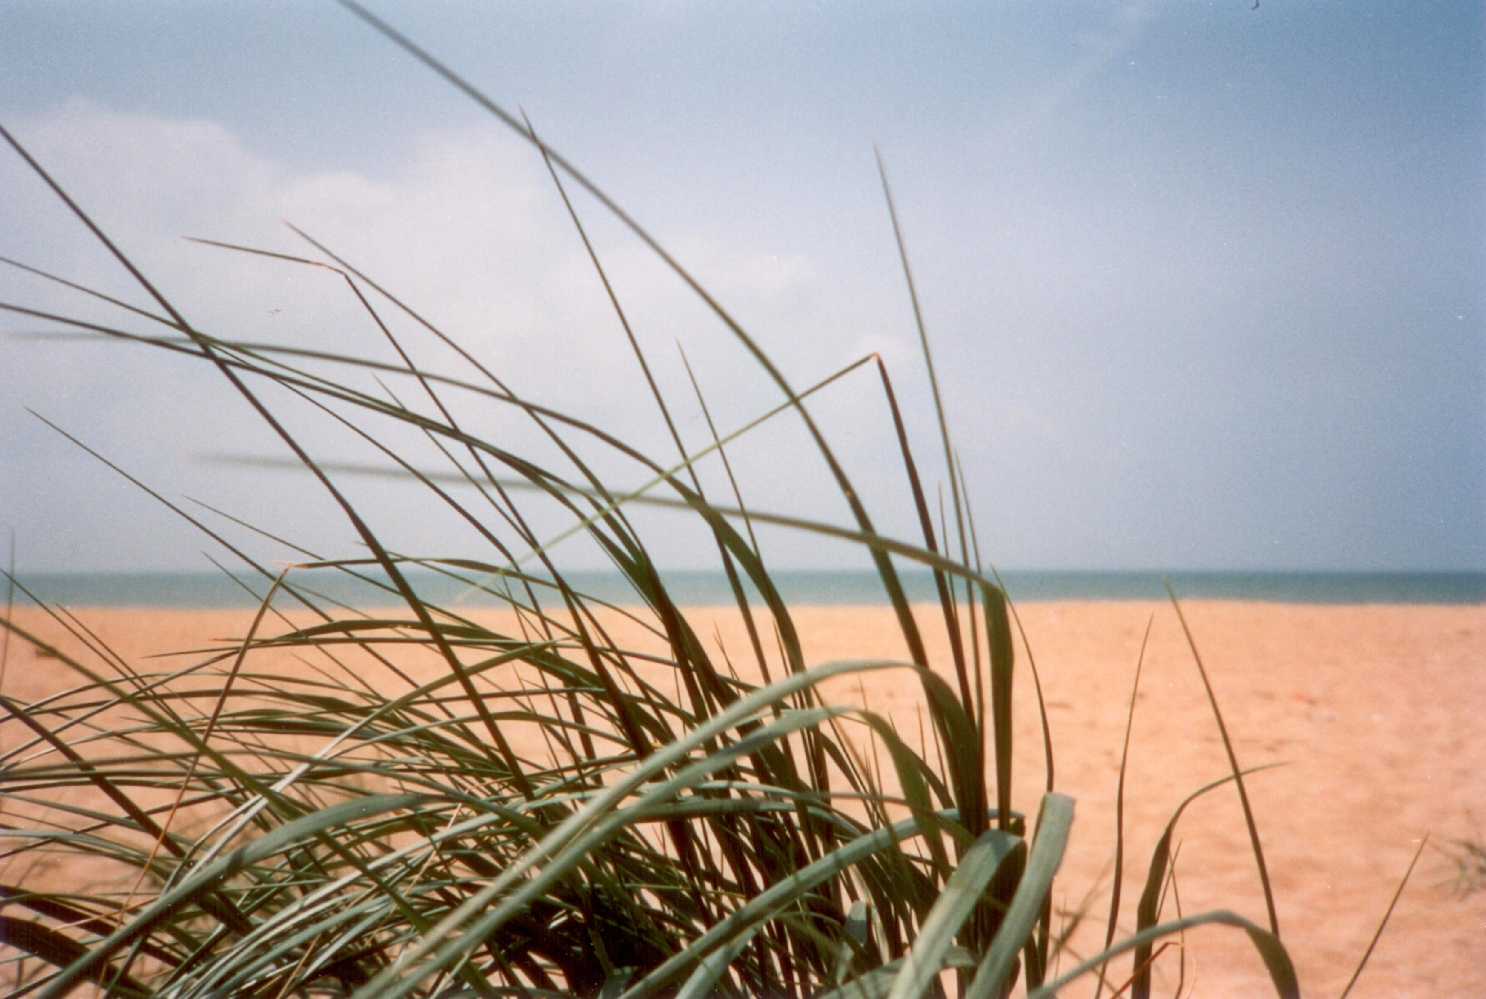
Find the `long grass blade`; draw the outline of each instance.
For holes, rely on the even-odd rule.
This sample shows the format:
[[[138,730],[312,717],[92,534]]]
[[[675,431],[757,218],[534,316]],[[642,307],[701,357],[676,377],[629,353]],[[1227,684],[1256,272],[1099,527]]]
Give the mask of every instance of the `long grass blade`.
[[[1052,999],[1058,991],[1080,977],[1104,966],[1113,958],[1136,949],[1149,950],[1154,942],[1198,926],[1215,924],[1231,926],[1244,930],[1264,962],[1277,996],[1281,999],[1299,999],[1300,991],[1293,963],[1279,938],[1234,912],[1219,910],[1174,920],[1145,929],[1119,942],[1112,947],[1083,961],[1056,979],[1031,992],[1027,999]]]
[[[936,903],[920,926],[918,939],[906,957],[887,999],[919,999],[929,987],[931,979],[937,978],[951,943],[979,904],[983,893],[1004,862],[1018,849],[1026,851],[1023,841],[999,830],[987,830],[965,853]]]
[[[1116,793],[1116,830],[1115,853],[1110,908],[1104,944],[1106,951],[1113,943],[1118,917],[1123,882],[1125,782],[1131,733],[1145,653],[1154,619],[1154,614],[1148,620],[1142,639],[1127,714],[1127,723],[1123,742]],[[1103,989],[1105,969],[1101,968],[1099,979],[1096,988],[1095,999],[1099,999]]]
[[[1196,643],[1176,595],[1168,580],[1163,577],[1163,583],[1171,600],[1204,686],[1229,762],[1239,796],[1259,874],[1269,920],[1270,931],[1277,939],[1280,935],[1274,898],[1256,822],[1236,755],[1207,672],[1202,662]]]
[[[1072,798],[1056,793],[1050,793],[1043,796],[1035,835],[1026,863],[1026,868],[1012,898],[1002,923],[980,963],[966,993],[966,999],[987,999],[999,995],[1009,980],[1017,958],[1040,918],[1054,876],[1061,863],[1073,817],[1074,805]]]
[[[1391,900],[1370,942],[1342,993],[1339,999],[1346,999],[1366,966],[1384,931],[1398,902],[1429,839],[1427,833],[1422,839]]]

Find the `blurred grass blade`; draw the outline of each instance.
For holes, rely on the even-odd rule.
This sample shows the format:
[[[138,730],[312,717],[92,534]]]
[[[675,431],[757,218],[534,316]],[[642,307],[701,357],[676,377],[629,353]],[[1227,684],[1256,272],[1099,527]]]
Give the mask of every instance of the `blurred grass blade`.
[[[1000,995],[1014,968],[1018,953],[1023,947],[1041,915],[1053,878],[1061,863],[1074,813],[1073,799],[1059,793],[1049,793],[1043,797],[1036,830],[1023,875],[1000,926],[985,954],[966,993],[966,999],[989,999]]]
[[[1018,849],[1025,850],[1024,841],[994,828],[985,832],[963,856],[936,903],[919,926],[919,934],[888,994],[888,999],[919,999],[942,969],[947,950],[981,901],[982,895],[1004,861]]]
[[[1153,613],[1149,618],[1142,638],[1127,713],[1127,721],[1122,748],[1116,792],[1116,805],[1115,814],[1116,834],[1110,909],[1103,946],[1106,950],[1113,944],[1119,912],[1123,882],[1124,844],[1124,815],[1125,787],[1130,740],[1144,658],[1154,619]],[[1103,989],[1105,978],[1105,971],[1102,967],[1096,987],[1095,999],[1099,999]]]
[[[905,959],[899,958],[882,965],[848,982],[815,998],[817,999],[887,999]]]
[[[1230,774],[1193,791],[1177,806],[1167,823],[1152,853],[1145,885],[1137,906],[1137,934],[1154,927],[1160,918],[1161,900],[1171,860],[1171,845],[1177,822],[1187,807],[1202,796],[1234,780],[1234,775]],[[1151,954],[1149,941],[1135,946],[1134,966],[1136,970],[1131,993],[1133,999],[1149,999],[1151,980],[1149,965]],[[1251,774],[1280,765],[1269,764],[1248,769],[1245,773]]]
[[[737,957],[751,942],[756,931],[750,931],[737,937],[704,958],[673,999],[708,999],[718,994],[721,986],[725,980],[728,968]],[[616,990],[615,999],[620,995]]]
[[[1266,930],[1241,916],[1227,910],[1218,910],[1175,920],[1145,929],[1121,941],[1110,948],[1083,961],[1056,979],[1031,992],[1027,999],[1053,999],[1058,991],[1080,977],[1105,965],[1111,959],[1136,948],[1148,949],[1156,941],[1198,926],[1214,924],[1233,926],[1244,930],[1264,962],[1277,996],[1281,999],[1300,999],[1299,987],[1293,963],[1280,940]]]
[[[997,788],[997,804],[1002,830],[1008,829],[1011,795],[1013,738],[1012,723],[1012,706],[1014,653],[1005,593],[1000,587],[986,583],[981,584],[990,663],[992,712],[992,727]]]
[[[1191,631],[1176,595],[1167,578],[1163,576],[1163,581],[1202,680],[1229,762],[1239,796],[1264,895],[1271,933],[1276,937],[1280,936],[1275,902],[1256,822],[1238,761],[1212,686]]]
[[[744,904],[696,940],[685,953],[673,956],[625,993],[623,999],[637,999],[667,985],[680,970],[722,941],[758,925],[786,905],[796,900],[801,894],[877,854],[922,833],[921,816],[913,816],[888,827],[879,828],[839,847]],[[957,820],[960,816],[952,809],[933,814],[937,820]]]
[[[341,824],[391,811],[413,808],[426,799],[423,795],[405,794],[375,795],[338,804],[288,822],[208,864],[196,869],[184,880],[162,895],[130,921],[71,964],[40,995],[40,999],[60,999],[80,980],[94,978],[101,965],[120,949],[148,932],[182,906],[198,900],[235,872],[281,851],[296,843]]]
[[[1384,932],[1394,910],[1429,839],[1427,833],[1422,839],[1381,920],[1377,929],[1339,999],[1346,999],[1366,966],[1376,946]]]
[[[55,967],[64,968],[80,961],[86,956],[87,948],[70,937],[39,923],[10,916],[0,916],[0,940],[9,946],[15,947]],[[142,999],[150,994],[150,990],[136,981],[121,969],[104,966],[92,966],[85,977],[96,985],[108,984],[113,993],[131,999]]]

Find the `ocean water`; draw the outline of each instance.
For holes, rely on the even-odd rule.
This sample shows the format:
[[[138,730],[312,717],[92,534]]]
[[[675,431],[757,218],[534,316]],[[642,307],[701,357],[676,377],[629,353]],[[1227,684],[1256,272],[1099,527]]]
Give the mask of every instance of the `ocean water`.
[[[1486,573],[1209,572],[1172,572],[1164,574],[1179,597],[1319,604],[1486,604]],[[199,607],[243,607],[256,605],[268,584],[244,576],[241,582],[217,573],[143,573],[139,574],[22,574],[21,583],[39,598],[68,605]],[[1009,596],[1015,601],[1166,599],[1161,572],[1019,571],[1002,573]],[[791,605],[885,605],[888,601],[879,579],[870,571],[784,571],[772,576],[784,600]],[[397,594],[339,573],[320,571],[292,576],[300,586],[331,600],[358,607],[397,604]],[[674,601],[684,605],[731,605],[732,592],[722,572],[678,571],[663,574]],[[464,582],[419,569],[408,577],[425,601],[486,607],[501,600]],[[565,576],[572,587],[602,601],[627,604],[640,602],[618,573],[578,572]],[[914,601],[938,600],[931,574],[905,571],[902,578],[907,595]],[[19,603],[31,601],[18,590],[13,598]]]

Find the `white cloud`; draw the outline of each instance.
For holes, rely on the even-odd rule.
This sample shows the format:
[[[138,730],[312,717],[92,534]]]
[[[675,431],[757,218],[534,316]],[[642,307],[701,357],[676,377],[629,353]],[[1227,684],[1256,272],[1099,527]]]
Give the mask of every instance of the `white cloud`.
[[[309,256],[316,253],[277,222],[289,220],[392,290],[531,399],[565,407],[668,458],[670,453],[627,344],[541,160],[517,138],[486,132],[425,132],[396,154],[377,178],[339,169],[301,172],[254,152],[217,122],[166,120],[73,101],[51,114],[17,123],[19,138],[199,329],[222,336],[396,359],[340,280],[325,271],[196,245],[178,238],[189,235]],[[199,453],[283,451],[208,366],[173,363],[150,350],[9,341],[0,350],[15,368],[35,373],[14,402],[33,405],[167,493],[228,494],[227,506],[271,523],[281,485],[193,463]],[[672,338],[726,340],[718,325],[652,255],[577,198],[621,297],[691,441],[701,437]],[[0,251],[154,309],[145,296],[19,163],[0,165]],[[672,241],[676,254],[749,326],[798,325],[811,317],[815,269],[807,257],[781,255],[683,233]],[[177,560],[179,551],[157,548],[105,501],[72,496],[61,507],[11,486],[4,495],[4,519],[28,538],[34,564],[59,549],[56,514],[65,507],[67,532],[98,531],[98,547],[67,558],[68,566]],[[38,431],[16,404],[0,413],[11,480],[53,490],[61,441]],[[699,363],[699,375],[712,394],[729,396],[719,415],[724,431],[778,397],[733,344],[726,365]],[[0,276],[0,297],[118,321],[120,314],[14,274]],[[382,300],[373,302],[419,359],[435,370],[472,374]],[[334,540],[349,537],[336,516],[295,485],[301,527]],[[487,407],[470,418],[515,434],[509,412],[491,422]],[[133,319],[130,329],[161,332]]]

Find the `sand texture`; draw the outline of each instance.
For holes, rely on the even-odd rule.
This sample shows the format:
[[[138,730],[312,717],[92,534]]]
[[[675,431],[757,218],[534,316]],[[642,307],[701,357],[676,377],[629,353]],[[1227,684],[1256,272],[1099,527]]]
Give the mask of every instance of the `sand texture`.
[[[1298,968],[1303,994],[1334,999],[1344,988],[1422,836],[1441,846],[1486,831],[1486,608],[1478,606],[1314,606],[1212,601],[1183,605],[1243,767],[1284,763],[1247,779],[1277,904],[1279,927]],[[1125,798],[1125,882],[1120,929],[1129,933],[1152,847],[1172,812],[1188,793],[1228,772],[1228,762],[1199,676],[1171,606],[1137,602],[1026,604],[1019,612],[1041,679],[1056,755],[1056,788],[1077,799],[1074,837],[1053,897],[1060,914],[1086,905],[1091,916],[1072,937],[1071,951],[1085,955],[1097,950],[1108,917],[1119,761],[1137,656],[1148,620],[1152,624],[1133,724]],[[1448,851],[1428,846],[1353,996],[1486,997],[1486,890],[1462,897]],[[1183,913],[1228,907],[1263,925],[1268,919],[1238,797],[1230,783],[1189,806],[1179,826],[1178,890]],[[243,633],[251,611],[78,609],[77,614],[101,639],[132,660],[147,653],[196,647]],[[795,617],[811,665],[843,658],[904,658],[903,643],[887,608],[800,608]],[[1263,966],[1242,933],[1206,927],[1187,935],[1184,996],[1214,997],[1271,995]],[[1038,715],[1025,649],[1018,645],[1014,807],[1033,815],[1046,780]],[[893,671],[833,689],[830,696],[894,715],[902,731],[916,733],[921,692],[908,674]],[[2,692],[13,700],[34,701],[73,684],[63,667],[12,638]],[[690,613],[695,629],[742,666],[749,646],[734,611],[703,609]],[[949,662],[937,608],[919,607],[932,662]],[[1178,984],[1178,950],[1172,947],[1157,966],[1156,995],[1174,995]],[[12,863],[4,878],[66,878],[65,869]],[[22,608],[16,620],[51,636],[60,632],[33,608]],[[1124,958],[1109,974],[1116,984],[1130,975]],[[1091,979],[1065,994],[1092,995]],[[7,748],[17,738],[6,725]]]

